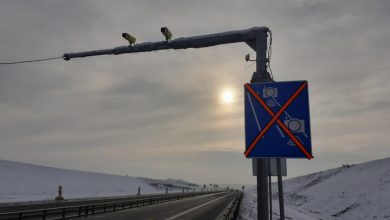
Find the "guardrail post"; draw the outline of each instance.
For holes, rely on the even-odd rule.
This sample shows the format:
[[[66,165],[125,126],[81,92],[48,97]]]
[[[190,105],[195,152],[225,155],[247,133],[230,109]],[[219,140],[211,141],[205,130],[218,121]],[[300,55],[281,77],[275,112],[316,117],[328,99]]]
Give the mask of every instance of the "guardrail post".
[[[18,215],[18,219],[21,220],[22,220],[22,213],[21,211]]]
[[[62,211],[62,218],[65,219],[66,212],[66,208],[63,208]]]
[[[43,210],[42,213],[42,220],[45,220],[46,218],[46,210]]]

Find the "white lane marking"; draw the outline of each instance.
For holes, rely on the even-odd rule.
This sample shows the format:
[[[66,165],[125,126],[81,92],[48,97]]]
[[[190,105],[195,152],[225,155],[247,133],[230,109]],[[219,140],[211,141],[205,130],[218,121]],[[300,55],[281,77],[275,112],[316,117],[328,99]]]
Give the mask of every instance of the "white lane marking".
[[[228,194],[219,198],[212,200],[208,202],[192,208],[178,214],[171,217],[164,219],[167,220],[172,220],[182,216],[191,212],[195,210],[205,206],[219,200],[224,198],[228,196],[233,194],[234,193],[229,193],[231,194]]]
[[[215,195],[217,195],[225,193],[226,192],[220,192],[216,193],[208,194],[200,196],[190,197],[190,199],[193,198],[198,198],[207,197]]]

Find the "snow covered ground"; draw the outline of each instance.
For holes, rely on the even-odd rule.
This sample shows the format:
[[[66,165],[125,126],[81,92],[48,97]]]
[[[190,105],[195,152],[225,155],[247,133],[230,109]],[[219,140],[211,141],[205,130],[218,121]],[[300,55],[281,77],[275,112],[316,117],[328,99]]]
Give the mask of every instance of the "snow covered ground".
[[[165,189],[153,187],[153,180],[146,181],[142,178],[95,173],[54,168],[9,161],[0,160],[0,203],[25,202],[30,201],[53,200],[57,195],[58,188],[61,184],[63,188],[63,197],[66,199],[85,198],[119,196],[136,195],[139,187],[141,187],[141,194],[160,193],[164,193]],[[190,188],[197,186],[183,181],[179,181],[172,179],[167,180],[154,180],[161,184],[165,184],[170,187],[169,191],[181,192],[187,183]]]
[[[383,219],[390,219],[390,158],[378,160],[356,165],[345,165],[339,168],[333,169],[291,179],[284,181],[286,219],[307,220],[336,220]],[[257,219],[256,210],[257,205],[255,188],[250,188],[245,191],[240,211],[241,218],[246,220]],[[273,209],[276,219],[278,219],[278,206],[277,193],[273,193]],[[273,183],[273,192],[277,192],[277,185]]]

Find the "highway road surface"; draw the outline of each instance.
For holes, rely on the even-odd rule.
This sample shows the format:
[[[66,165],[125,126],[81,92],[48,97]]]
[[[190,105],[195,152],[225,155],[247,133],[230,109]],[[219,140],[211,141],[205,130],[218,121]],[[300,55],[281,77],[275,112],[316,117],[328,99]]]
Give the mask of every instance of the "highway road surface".
[[[219,192],[219,193],[204,195],[175,201],[142,207],[135,208],[106,214],[101,214],[79,218],[86,220],[136,220],[142,219],[147,220],[165,220],[188,219],[211,220],[216,218],[224,209],[239,193],[233,192]]]

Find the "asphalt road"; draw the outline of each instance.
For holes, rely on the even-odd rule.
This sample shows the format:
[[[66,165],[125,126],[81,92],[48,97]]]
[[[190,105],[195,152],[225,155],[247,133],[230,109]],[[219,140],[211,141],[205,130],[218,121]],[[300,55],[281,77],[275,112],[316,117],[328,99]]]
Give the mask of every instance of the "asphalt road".
[[[223,210],[239,193],[234,192],[222,192],[218,193],[205,195],[164,203],[148,206],[125,210],[107,214],[102,214],[81,218],[79,219],[98,220],[137,220],[141,219],[146,220],[165,220],[188,219],[211,220],[216,218]]]

